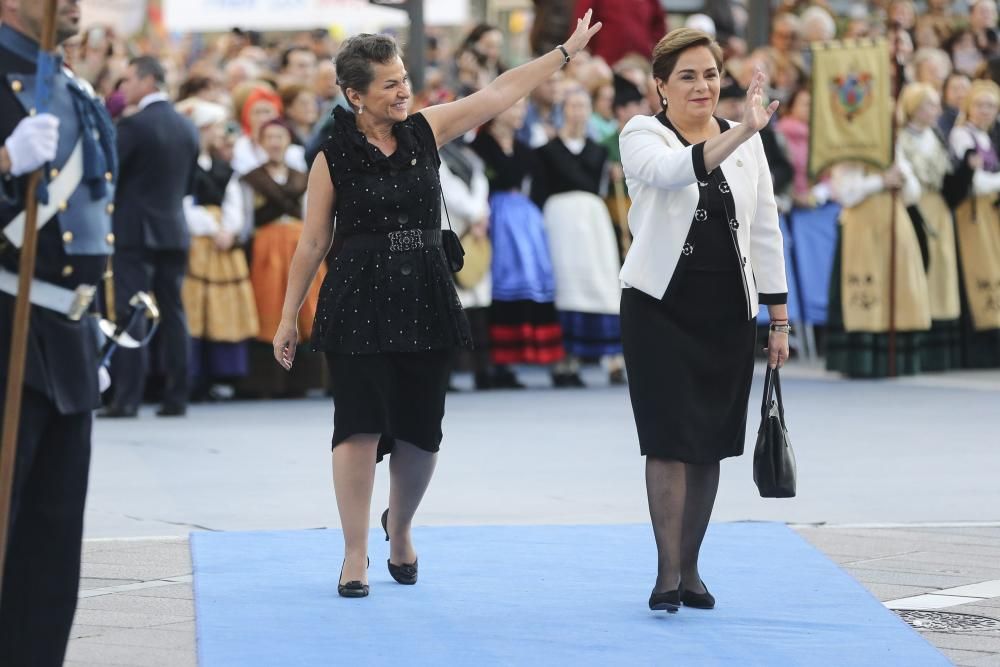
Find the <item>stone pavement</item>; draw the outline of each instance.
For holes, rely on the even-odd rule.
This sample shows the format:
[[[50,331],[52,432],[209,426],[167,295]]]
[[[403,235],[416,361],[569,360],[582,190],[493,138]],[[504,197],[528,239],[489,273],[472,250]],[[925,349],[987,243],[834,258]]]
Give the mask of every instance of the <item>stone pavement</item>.
[[[979,667],[1000,667],[1000,525],[958,525],[929,527],[917,524],[903,527],[795,526],[801,535],[861,582],[871,593],[892,607],[923,610],[908,616],[927,627],[920,632],[956,664]],[[192,574],[187,538],[86,541],[80,599],[66,664],[71,667],[114,665],[180,667],[196,665]],[[335,595],[335,582],[331,580],[329,595]],[[905,599],[926,596],[906,605]]]
[[[800,471],[799,496],[793,500],[760,499],[752,483],[750,455],[724,463],[715,521],[766,520],[788,523],[879,597],[904,615],[957,664],[1000,667],[1000,463],[997,435],[1000,371],[958,372],[885,381],[844,381],[814,366],[796,364],[783,371],[786,411]],[[68,657],[70,665],[194,665],[196,660],[188,534],[193,530],[299,529],[338,526],[330,483],[329,442],[332,412],[327,399],[194,406],[186,419],[157,420],[146,406],[139,420],[98,421],[95,431],[80,607]],[[524,379],[536,389],[523,392],[465,392],[449,397],[443,451],[434,482],[419,510],[422,525],[633,523],[648,521],[643,472],[625,390],[607,386],[601,373],[588,368],[586,391],[550,390],[544,372],[525,373]],[[381,465],[376,480],[373,513],[382,508],[387,496],[387,473]],[[758,372],[750,413],[747,447],[752,447],[762,372]]]

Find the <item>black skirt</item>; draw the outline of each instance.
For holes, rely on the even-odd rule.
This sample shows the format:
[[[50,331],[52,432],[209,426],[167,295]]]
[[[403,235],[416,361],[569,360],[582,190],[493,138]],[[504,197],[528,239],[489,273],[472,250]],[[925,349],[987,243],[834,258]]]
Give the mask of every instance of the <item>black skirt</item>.
[[[328,352],[326,355],[334,404],[334,431],[332,441],[333,448],[349,437],[360,434],[381,434],[378,450],[378,460],[391,453],[397,439],[429,452],[437,452],[440,447],[446,395],[450,372],[451,349],[424,352],[395,352],[357,355]]]
[[[621,316],[624,352],[633,409],[642,455],[694,464],[712,463],[743,453],[749,397],[753,375],[756,320],[746,320],[746,304],[740,273],[736,272],[688,271],[674,277],[665,299],[656,299],[636,289],[623,289],[621,303]]]

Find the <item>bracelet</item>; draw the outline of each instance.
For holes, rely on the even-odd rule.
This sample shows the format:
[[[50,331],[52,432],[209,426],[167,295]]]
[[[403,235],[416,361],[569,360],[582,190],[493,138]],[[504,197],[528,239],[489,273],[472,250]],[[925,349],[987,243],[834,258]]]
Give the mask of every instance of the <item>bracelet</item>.
[[[560,51],[561,51],[564,58],[563,66],[569,63],[571,59],[570,55],[566,48],[561,44],[560,44],[555,47]]]
[[[788,334],[791,332],[791,325],[787,323],[781,324],[777,324],[772,322],[769,328],[772,332]]]

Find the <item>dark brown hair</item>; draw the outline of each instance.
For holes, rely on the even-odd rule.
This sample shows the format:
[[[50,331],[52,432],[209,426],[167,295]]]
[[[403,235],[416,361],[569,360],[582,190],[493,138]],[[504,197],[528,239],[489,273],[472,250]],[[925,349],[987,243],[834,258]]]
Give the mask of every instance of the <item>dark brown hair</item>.
[[[721,47],[708,33],[692,28],[679,28],[671,31],[660,40],[654,48],[652,54],[652,75],[665,83],[674,70],[682,53],[689,49],[697,47],[707,47],[712,54],[721,73],[723,65],[723,53]],[[661,96],[661,105],[665,102]]]

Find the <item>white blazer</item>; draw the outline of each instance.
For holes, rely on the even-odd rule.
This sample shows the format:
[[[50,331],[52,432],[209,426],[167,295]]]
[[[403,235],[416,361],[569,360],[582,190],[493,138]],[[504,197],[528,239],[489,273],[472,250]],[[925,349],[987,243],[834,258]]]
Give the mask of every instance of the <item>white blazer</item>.
[[[620,274],[623,286],[636,288],[658,299],[663,297],[682,253],[699,200],[699,182],[695,163],[704,145],[685,147],[673,132],[653,116],[636,116],[627,123],[620,136],[621,158],[629,194],[632,201],[628,219],[633,241]],[[721,165],[735,201],[736,239],[743,270],[748,319],[756,317],[761,303],[770,305],[787,303],[787,291],[783,247],[771,177],[760,137],[756,134],[736,149]]]

